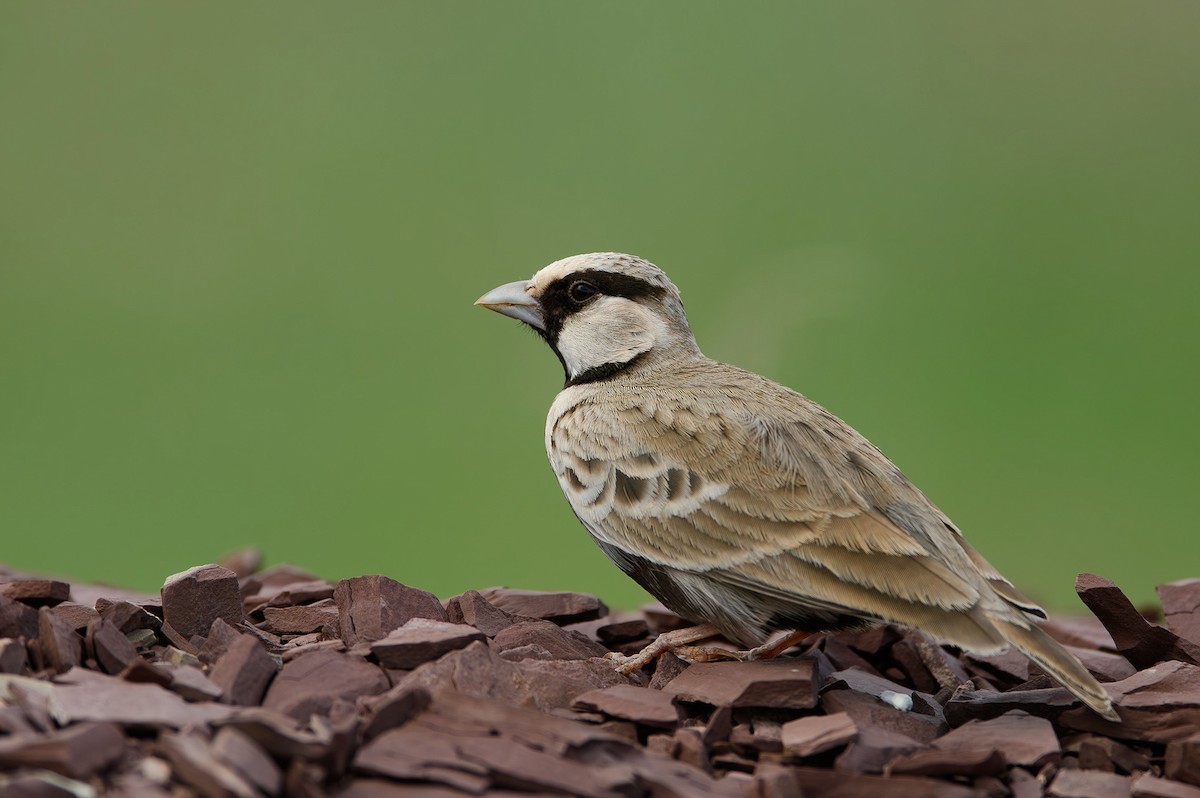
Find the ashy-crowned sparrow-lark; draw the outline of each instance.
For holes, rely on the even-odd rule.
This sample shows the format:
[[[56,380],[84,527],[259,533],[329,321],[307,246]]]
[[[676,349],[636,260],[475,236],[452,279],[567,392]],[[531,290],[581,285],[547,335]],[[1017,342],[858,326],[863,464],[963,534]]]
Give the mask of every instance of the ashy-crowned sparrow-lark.
[[[668,608],[701,626],[665,634],[640,655],[617,659],[627,673],[659,654],[718,633],[761,657],[773,655],[805,634],[890,622],[914,627],[964,649],[993,653],[1014,645],[1101,716],[1119,721],[1107,694],[1081,663],[1032,621],[1046,616],[964,540],[956,526],[873,445],[836,416],[800,394],[756,374],[706,358],[696,345],[676,286],[653,263],[622,253],[593,253],[560,260],[538,271],[531,280],[505,284],[484,295],[476,303],[528,324],[544,338],[563,364],[567,383],[549,410],[544,439],[549,460],[572,509],[606,555]],[[762,645],[775,630],[790,631],[780,643]]]

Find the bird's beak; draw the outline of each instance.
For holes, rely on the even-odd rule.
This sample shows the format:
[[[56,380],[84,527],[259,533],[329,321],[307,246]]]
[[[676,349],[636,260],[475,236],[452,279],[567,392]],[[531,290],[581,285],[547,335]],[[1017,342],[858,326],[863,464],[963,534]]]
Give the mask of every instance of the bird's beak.
[[[546,327],[540,305],[527,291],[530,281],[517,281],[497,287],[476,300],[475,304],[521,321],[540,331],[544,331]]]

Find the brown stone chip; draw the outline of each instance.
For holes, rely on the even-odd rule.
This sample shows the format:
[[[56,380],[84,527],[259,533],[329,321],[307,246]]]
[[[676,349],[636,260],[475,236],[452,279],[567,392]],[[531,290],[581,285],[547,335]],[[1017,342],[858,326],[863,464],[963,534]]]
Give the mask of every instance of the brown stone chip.
[[[105,672],[118,675],[132,660],[139,659],[137,649],[117,627],[107,620],[99,617],[87,625],[86,643],[87,649],[97,661]]]
[[[205,796],[229,796],[233,798],[257,798],[257,792],[245,778],[233,769],[219,761],[213,754],[206,740],[198,734],[190,733],[177,734],[167,733],[161,736],[157,746],[174,767],[174,775]]]
[[[907,776],[883,776],[860,775],[808,767],[789,768],[789,774],[802,791],[804,798],[870,798],[874,796],[885,796],[889,798],[977,798],[975,791],[970,787],[936,779]]]
[[[492,646],[507,659],[513,660],[530,659],[554,659],[570,660],[604,656],[608,652],[603,646],[579,633],[567,630],[548,620],[531,620],[509,626],[494,635]]]
[[[124,601],[120,601],[107,604],[100,612],[103,618],[111,623],[125,635],[141,629],[149,629],[157,631],[161,627],[162,621],[139,605]]]
[[[1193,642],[1200,644],[1200,578],[1192,578],[1169,583],[1158,586],[1157,591],[1164,613],[1164,621],[1172,632]]]
[[[16,638],[23,637],[30,639],[37,637],[38,633],[38,611],[7,596],[0,595],[0,637]]]
[[[8,580],[0,578],[0,594],[33,607],[53,606],[68,600],[70,596],[70,586],[65,582],[47,579],[24,579]]]
[[[1185,737],[1171,741],[1166,748],[1164,766],[1164,773],[1168,778],[1200,786],[1200,730]]]
[[[413,618],[418,617],[447,622],[446,610],[432,593],[407,586],[385,576],[370,575],[343,580],[337,584],[334,595],[338,607],[341,637],[349,647],[361,641],[370,642],[378,640]]]
[[[24,672],[27,660],[26,647],[21,641],[10,638],[0,638],[0,673],[15,674],[20,674]]]
[[[99,613],[91,607],[69,602],[50,607],[50,611],[57,617],[65,622],[74,630],[81,632],[85,629],[91,621],[99,617]]]
[[[1058,721],[1067,728],[1109,734],[1130,740],[1165,743],[1191,735],[1200,725],[1200,667],[1177,661],[1167,661],[1141,671],[1128,679],[1104,685],[1114,698],[1122,722],[1118,724],[1106,720],[1083,708],[1073,709],[1062,714]]]
[[[847,713],[835,713],[830,715],[816,715],[803,717],[782,724],[780,731],[783,751],[788,757],[801,758],[812,756],[846,745],[858,736],[858,727]]]
[[[43,606],[38,611],[38,644],[46,663],[58,673],[62,673],[81,663],[82,659],[83,640],[69,623],[57,617],[49,607]]]
[[[1110,738],[1094,735],[1090,735],[1077,743],[1078,762],[1080,768],[1132,774],[1136,771],[1149,770],[1151,766],[1150,760],[1146,755]]]
[[[621,684],[610,687],[591,691],[579,696],[572,705],[578,710],[601,712],[613,717],[631,720],[646,726],[661,728],[673,728],[679,723],[679,713],[671,697],[663,692],[626,684]]]
[[[193,636],[206,636],[215,618],[220,618],[231,625],[236,626],[244,620],[241,596],[237,576],[231,571],[214,564],[193,567],[186,571],[173,575],[166,580],[161,590],[164,619],[177,633],[187,639]],[[183,647],[172,641],[178,647]]]
[[[302,721],[314,714],[328,714],[336,699],[351,701],[360,696],[377,695],[390,687],[387,678],[381,669],[360,658],[332,650],[321,650],[295,659],[287,663],[272,682],[262,703],[264,708],[274,710]]]
[[[110,722],[129,727],[156,727],[179,728],[190,725],[201,725],[229,716],[233,709],[210,703],[189,704],[177,695],[155,684],[138,684],[76,668],[63,677],[73,683],[52,685],[49,694],[49,708],[57,722],[63,725],[87,721]]]
[[[1166,660],[1178,660],[1200,666],[1200,646],[1146,620],[1116,585],[1109,580],[1092,574],[1079,574],[1076,583],[1076,592],[1112,635],[1117,648],[1137,668],[1147,668]]]
[[[259,790],[267,795],[277,795],[282,787],[283,773],[272,758],[261,746],[245,733],[233,727],[222,727],[213,737],[210,748],[212,755],[219,761],[233,770]]]
[[[282,634],[307,633],[319,630],[328,623],[336,627],[339,621],[339,609],[334,605],[327,606],[307,606],[267,607],[262,610],[265,620],[265,628],[273,633]]]
[[[1053,798],[1131,798],[1131,783],[1129,777],[1099,771],[1075,769],[1065,769],[1059,771],[1047,789],[1047,795]]]
[[[1132,798],[1200,798],[1200,787],[1195,786],[1164,778],[1157,777],[1146,771],[1134,778],[1131,785],[1131,792]]]
[[[914,711],[902,711],[869,693],[852,690],[828,690],[822,694],[820,701],[823,710],[827,713],[845,712],[854,720],[859,729],[874,728],[903,735],[923,743],[930,742],[946,732],[947,724],[934,707],[929,707],[935,714],[925,714],[915,711],[916,705],[914,701]]]
[[[844,773],[864,774],[869,773],[883,773],[895,760],[926,748],[924,744],[908,736],[895,731],[873,726],[860,726],[858,735],[835,761],[835,770]]]
[[[371,644],[371,651],[384,667],[396,669],[411,669],[446,653],[486,639],[482,632],[466,624],[452,623],[424,618],[413,618],[378,641]]]
[[[595,596],[583,593],[520,590],[503,587],[495,587],[479,591],[491,604],[512,614],[552,621],[561,625],[595,619],[608,614],[607,607]]]
[[[85,779],[105,770],[126,752],[126,740],[119,727],[111,723],[83,723],[43,736],[18,735],[0,738],[0,770],[21,766],[47,769],[74,779]]]
[[[209,675],[210,680],[221,689],[224,699],[228,703],[243,706],[252,706],[260,703],[267,688],[278,669],[278,665],[257,640],[247,635],[241,635],[215,663]]]
[[[224,692],[220,686],[215,683],[198,668],[185,665],[175,669],[170,673],[171,679],[167,687],[189,702],[220,700]]]
[[[815,661],[808,656],[765,661],[698,663],[692,665],[662,688],[664,692],[685,701],[736,707],[761,707],[785,709],[806,709],[816,706],[818,686],[815,681]]]
[[[599,659],[575,660],[548,660],[526,659],[515,663],[516,669],[529,688],[533,704],[545,711],[570,707],[578,696],[593,690],[629,684],[628,678],[617,673],[608,661]]]
[[[453,623],[463,623],[473,626],[489,637],[493,637],[501,630],[511,625],[529,619],[500,609],[487,600],[482,594],[474,590],[470,590],[451,598],[446,605],[448,620]]]

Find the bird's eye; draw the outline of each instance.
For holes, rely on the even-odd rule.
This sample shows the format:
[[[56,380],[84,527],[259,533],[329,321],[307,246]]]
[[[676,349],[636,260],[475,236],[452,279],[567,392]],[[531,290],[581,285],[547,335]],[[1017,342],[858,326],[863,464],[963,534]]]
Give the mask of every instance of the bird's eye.
[[[569,288],[568,293],[570,298],[574,303],[582,304],[599,293],[598,289],[590,283],[582,281],[574,282]]]

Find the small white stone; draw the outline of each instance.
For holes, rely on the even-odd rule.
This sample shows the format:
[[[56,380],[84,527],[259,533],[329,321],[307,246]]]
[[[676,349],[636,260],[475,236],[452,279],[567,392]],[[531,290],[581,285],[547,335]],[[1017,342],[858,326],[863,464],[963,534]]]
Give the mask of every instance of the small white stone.
[[[904,694],[889,690],[883,690],[879,697],[884,701],[900,711],[911,711],[913,707],[913,700],[911,695]]]

